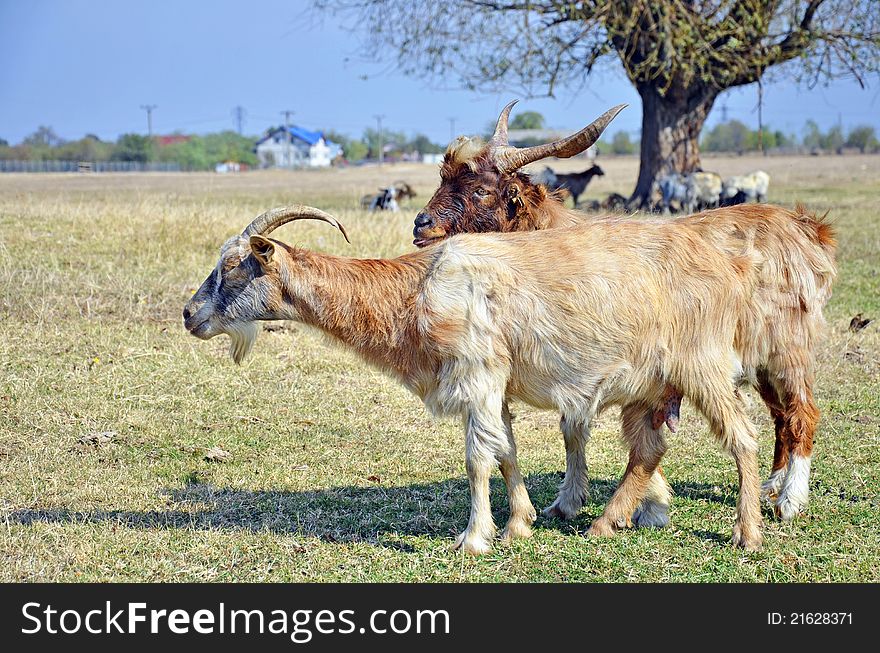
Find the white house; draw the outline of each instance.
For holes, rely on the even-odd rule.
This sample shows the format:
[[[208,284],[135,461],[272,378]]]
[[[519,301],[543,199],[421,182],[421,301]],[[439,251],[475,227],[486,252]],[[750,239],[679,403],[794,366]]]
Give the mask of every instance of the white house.
[[[341,146],[331,141],[327,141],[321,132],[313,132],[294,125],[286,129],[282,127],[271,130],[256,143],[255,151],[261,168],[284,168],[327,167],[331,165],[332,160],[342,153]]]

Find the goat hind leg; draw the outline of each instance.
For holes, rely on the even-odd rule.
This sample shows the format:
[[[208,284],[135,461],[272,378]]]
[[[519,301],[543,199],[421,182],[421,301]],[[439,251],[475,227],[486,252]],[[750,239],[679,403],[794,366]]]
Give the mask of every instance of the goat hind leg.
[[[639,528],[662,528],[669,524],[668,511],[672,496],[672,490],[659,465],[652,475],[643,500],[633,514],[632,523]]]
[[[813,400],[811,389],[806,385],[803,390],[792,396],[787,397],[784,420],[789,452],[788,468],[783,485],[776,502],[776,514],[784,521],[790,521],[807,507],[809,496],[809,480],[814,433],[819,419],[819,412]]]
[[[769,410],[774,420],[775,434],[774,457],[770,477],[762,484],[761,493],[762,499],[770,503],[775,503],[783,486],[788,467],[790,443],[788,441],[787,431],[784,427],[785,423],[783,407],[779,399],[779,395],[777,390],[770,380],[766,370],[759,372],[756,388]]]
[[[630,449],[629,462],[620,484],[600,517],[594,521],[587,533],[593,536],[613,536],[616,530],[628,524],[632,514],[644,497],[666,449],[666,444],[662,428],[653,428],[653,411],[643,406],[634,404],[624,407],[621,414],[622,424],[622,434]]]
[[[778,432],[777,445],[778,456],[774,459],[774,472],[778,486],[775,501],[775,514],[785,521],[791,520],[807,507],[809,496],[809,479],[814,435],[819,418],[819,411],[813,397],[813,358],[808,346],[790,346],[783,355],[770,361],[768,373],[774,374],[778,388],[779,408],[781,427]]]
[[[589,489],[588,472],[585,448],[590,436],[590,424],[582,422],[563,416],[560,422],[560,428],[563,433],[566,450],[566,472],[557,497],[551,505],[542,511],[545,516],[566,519],[571,519],[578,513],[588,499]]]
[[[662,468],[658,467],[651,479],[642,502],[633,514],[632,523],[639,528],[647,527],[662,528],[668,525],[669,520],[668,511],[672,496],[672,490],[663,473]],[[672,433],[676,433],[678,425],[682,395],[675,387],[668,386],[664,393],[663,404],[662,408],[655,410],[652,417],[652,428],[658,430],[665,423]]]

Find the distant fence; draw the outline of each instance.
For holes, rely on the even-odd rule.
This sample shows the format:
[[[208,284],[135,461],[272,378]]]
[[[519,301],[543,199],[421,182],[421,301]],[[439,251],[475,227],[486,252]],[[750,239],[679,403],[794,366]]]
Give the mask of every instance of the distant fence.
[[[37,161],[29,160],[0,160],[0,173],[7,172],[142,172],[181,172],[181,167],[178,163],[166,162],[150,162],[146,163],[129,161],[96,161],[92,162],[84,161],[52,160]]]

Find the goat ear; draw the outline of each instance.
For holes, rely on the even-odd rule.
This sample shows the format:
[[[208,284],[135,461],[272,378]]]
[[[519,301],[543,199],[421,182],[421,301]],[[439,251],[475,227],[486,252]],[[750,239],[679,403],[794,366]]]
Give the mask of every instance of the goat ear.
[[[511,203],[515,206],[520,206],[524,205],[524,203],[521,190],[517,184],[513,183],[508,187],[508,196]]]
[[[267,265],[271,261],[275,251],[275,245],[268,239],[259,235],[251,235],[249,241],[252,253],[261,265]]]

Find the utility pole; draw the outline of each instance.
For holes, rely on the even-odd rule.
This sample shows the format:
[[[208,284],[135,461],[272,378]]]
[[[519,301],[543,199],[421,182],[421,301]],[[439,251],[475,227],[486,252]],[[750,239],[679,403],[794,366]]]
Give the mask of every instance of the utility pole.
[[[291,147],[290,120],[290,116],[294,114],[294,111],[290,110],[285,110],[281,112],[285,119],[286,147],[286,167],[292,167],[291,163]]]
[[[726,102],[722,105],[721,109],[722,113],[722,122],[726,124],[728,117],[728,108]]]
[[[455,127],[456,117],[449,117],[448,119],[450,123],[450,144],[454,140],[456,135],[455,131]]]
[[[763,119],[762,115],[763,101],[763,86],[760,76],[758,79],[758,123],[759,127],[758,134],[758,148],[762,155],[766,156],[767,154],[765,150],[763,138]]]
[[[239,105],[233,108],[232,114],[235,121],[237,132],[240,135],[242,135],[242,126],[246,113],[245,109]]]
[[[382,115],[373,115],[377,121],[378,151],[378,165],[381,166],[384,160],[384,148],[382,126],[382,121],[385,117],[383,113]]]
[[[157,105],[153,104],[151,105],[141,105],[140,108],[146,111],[147,115],[148,133],[149,138],[152,139],[152,113],[157,107]]]

